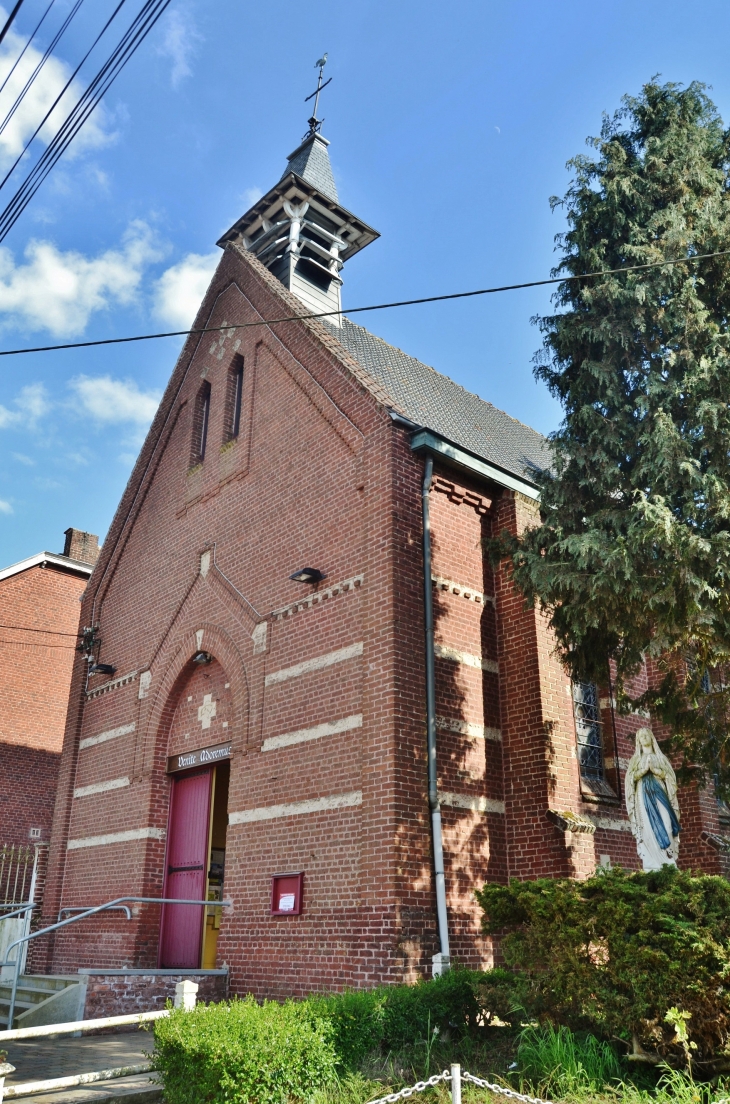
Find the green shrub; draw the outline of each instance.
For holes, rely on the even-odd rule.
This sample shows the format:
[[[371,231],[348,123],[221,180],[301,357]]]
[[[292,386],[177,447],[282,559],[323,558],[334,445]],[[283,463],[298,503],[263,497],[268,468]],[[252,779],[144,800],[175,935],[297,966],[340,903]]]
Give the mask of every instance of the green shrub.
[[[521,1080],[527,1082],[531,1090],[539,1095],[562,1098],[587,1092],[596,1093],[620,1078],[622,1070],[620,1061],[611,1045],[590,1035],[579,1037],[563,1025],[556,1027],[549,1023],[539,1026],[529,1026],[520,1033],[517,1052],[517,1066]]]
[[[502,947],[506,963],[522,971],[525,979],[525,1004],[532,1014],[607,1037],[635,1038],[644,1048],[665,1057],[685,1058],[671,1015],[688,1012],[688,1037],[698,1058],[730,1054],[730,883],[721,877],[688,873],[667,865],[659,871],[627,873],[619,869],[602,872],[585,881],[542,879],[530,882],[513,881],[507,886],[487,885],[476,894],[484,912],[483,929],[490,934],[503,933]]]
[[[435,978],[412,985],[395,986],[388,988],[384,1014],[384,1046],[394,1049],[427,1039],[435,1028],[440,1036],[459,1037],[476,1028],[479,1021],[479,1006],[476,995],[476,986],[482,976],[479,972],[456,968]]]
[[[367,1055],[377,1049],[396,1050],[426,1040],[433,1032],[442,1037],[459,1037],[476,1029],[480,1019],[480,1002],[477,997],[478,987],[488,975],[475,971],[456,969],[429,981],[420,981],[413,985],[384,986],[371,990],[345,991],[338,994],[315,995],[307,1000],[316,1015],[331,1022],[339,1071],[359,1069]],[[502,975],[515,981],[505,970]]]
[[[169,1017],[155,1022],[155,1050],[153,1066],[161,1073],[166,1104],[280,1104],[306,1100],[335,1076],[335,1058],[331,1025],[305,1002],[265,1002],[260,1006],[251,996],[229,1004],[199,1005],[192,1011],[174,1010]]]
[[[382,987],[374,990],[346,990],[342,993],[317,995],[308,998],[308,1003],[315,1015],[328,1022],[332,1030],[332,1039],[337,1059],[338,1070],[356,1071],[367,1055],[383,1044],[385,1023],[385,1007],[389,991]]]

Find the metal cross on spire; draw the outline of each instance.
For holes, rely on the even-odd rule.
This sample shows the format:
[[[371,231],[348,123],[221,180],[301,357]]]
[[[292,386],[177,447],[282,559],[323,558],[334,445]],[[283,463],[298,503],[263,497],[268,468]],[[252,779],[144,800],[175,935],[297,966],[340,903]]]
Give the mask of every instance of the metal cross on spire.
[[[327,61],[328,55],[326,51],[321,58],[315,63],[315,68],[319,68],[318,82],[317,87],[314,92],[305,98],[305,103],[314,98],[315,101],[312,115],[308,121],[309,129],[305,138],[318,132],[321,128],[324,119],[318,119],[317,116],[319,97],[322,90],[331,82],[332,77],[323,83],[323,71]]]

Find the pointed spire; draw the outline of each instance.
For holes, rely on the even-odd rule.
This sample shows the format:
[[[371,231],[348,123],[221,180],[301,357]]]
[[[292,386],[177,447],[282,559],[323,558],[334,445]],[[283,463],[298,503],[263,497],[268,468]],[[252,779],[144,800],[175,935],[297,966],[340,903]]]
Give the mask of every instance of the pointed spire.
[[[281,181],[290,173],[294,173],[306,182],[310,184],[328,198],[338,204],[339,200],[328,152],[329,141],[318,132],[308,135],[298,148],[289,155],[287,167],[282,175]]]

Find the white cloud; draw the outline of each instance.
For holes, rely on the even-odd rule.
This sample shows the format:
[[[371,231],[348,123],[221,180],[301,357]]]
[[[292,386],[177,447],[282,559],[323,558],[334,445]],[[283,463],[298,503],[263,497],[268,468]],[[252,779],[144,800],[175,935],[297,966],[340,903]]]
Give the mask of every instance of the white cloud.
[[[156,391],[142,391],[133,380],[116,380],[109,376],[91,377],[80,375],[69,381],[69,386],[73,391],[82,410],[92,416],[96,421],[106,424],[130,422],[140,426],[147,426],[152,421],[160,400],[160,393]]]
[[[18,409],[14,410],[0,404],[0,429],[22,425],[33,428],[38,420],[50,410],[46,388],[40,383],[27,385],[22,388],[17,397],[13,401],[13,405]]]
[[[157,282],[156,289],[156,313],[165,323],[182,328],[191,325],[194,319],[220,257],[220,252],[203,255],[190,253],[179,262],[166,270]]]
[[[244,189],[241,195],[242,202],[244,206],[244,211],[249,209],[251,207],[264,195],[264,190],[257,186]]]
[[[23,150],[24,146],[62,91],[72,72],[68,64],[52,54],[31,84],[21,103],[0,135],[0,165],[6,170]],[[43,54],[32,44],[26,51],[0,94],[0,119],[5,119],[16,99],[41,60]],[[67,156],[76,156],[84,150],[106,144],[111,138],[107,131],[109,116],[103,105],[98,106],[71,143]],[[79,98],[84,86],[82,81],[74,80],[53,110],[40,132],[38,140],[47,145]],[[11,29],[0,48],[0,84],[4,81],[27,41],[26,37]],[[6,10],[0,6],[0,22],[4,23],[7,16]]]
[[[172,59],[171,82],[173,88],[177,89],[184,78],[192,74],[190,63],[196,51],[196,46],[202,39],[191,13],[186,7],[178,7],[167,12],[163,18],[163,36],[161,44],[157,48],[157,54]]]
[[[13,510],[11,505],[8,501],[0,499],[0,513],[8,514],[12,514]]]
[[[114,303],[127,305],[134,301],[146,266],[163,255],[149,227],[141,221],[132,223],[124,236],[121,249],[112,249],[90,259],[75,251],[62,252],[50,241],[32,240],[24,251],[25,263],[17,263],[10,249],[0,247],[0,314],[12,315],[12,322],[34,329],[44,329],[59,337],[76,335],[83,332],[92,313],[107,308]]]

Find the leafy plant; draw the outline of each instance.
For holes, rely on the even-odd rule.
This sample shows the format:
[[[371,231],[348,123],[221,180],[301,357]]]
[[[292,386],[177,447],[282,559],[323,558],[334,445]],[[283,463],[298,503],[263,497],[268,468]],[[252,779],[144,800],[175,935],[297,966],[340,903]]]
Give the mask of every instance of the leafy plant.
[[[490,934],[502,933],[502,949],[506,962],[521,971],[526,1005],[532,1015],[580,1030],[588,1030],[604,1038],[619,1037],[661,1057],[684,1061],[688,1048],[701,1060],[716,1059],[730,1052],[730,883],[721,877],[691,874],[666,865],[660,871],[627,873],[619,869],[609,870],[582,882],[564,879],[511,882],[508,886],[486,885],[476,894],[484,912],[483,927]],[[686,1033],[684,1041],[677,1029],[678,1022]]]
[[[522,1087],[527,1083],[531,1090],[541,1096],[556,1096],[560,1098],[585,1092],[598,1093],[607,1085],[618,1081],[622,1072],[621,1063],[610,1044],[591,1035],[579,1037],[564,1025],[554,1026],[549,1023],[539,1026],[528,1026],[520,1033],[517,1052],[517,1065]]]
[[[156,1021],[153,1066],[162,1076],[165,1098],[168,1104],[284,1104],[308,1100],[315,1090],[332,1081],[335,1075],[335,1054],[330,1023],[316,1014],[306,1002],[264,1002],[261,1006],[250,996],[245,999],[223,1004],[198,1005],[193,1011],[173,1010],[168,1018]]]

